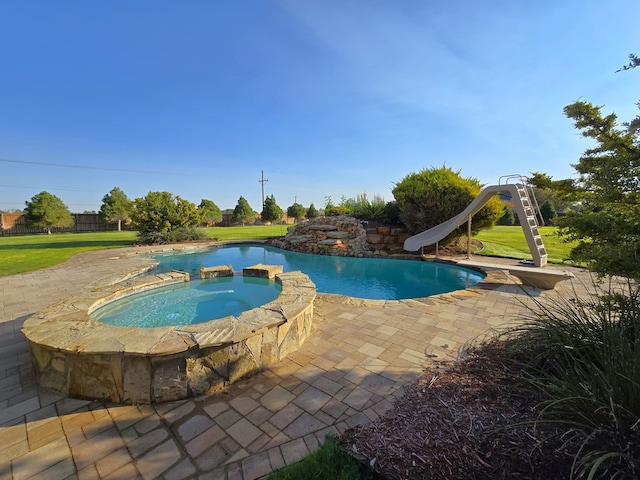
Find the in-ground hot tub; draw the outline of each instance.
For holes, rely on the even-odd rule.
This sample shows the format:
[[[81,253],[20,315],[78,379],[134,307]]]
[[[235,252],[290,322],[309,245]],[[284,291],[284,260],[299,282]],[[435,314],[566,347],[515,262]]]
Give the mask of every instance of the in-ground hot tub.
[[[106,400],[119,403],[154,403],[182,399],[218,390],[239,379],[257,372],[298,349],[310,332],[313,315],[313,304],[316,294],[315,284],[300,271],[283,273],[280,266],[256,265],[242,270],[244,275],[273,276],[283,289],[274,301],[237,315],[191,325],[146,328],[114,326],[102,323],[90,317],[92,311],[114,300],[164,286],[189,281],[189,273],[173,272],[138,277],[92,290],[80,296],[71,298],[42,310],[24,322],[23,331],[29,342],[34,362],[34,369],[41,386],[71,397]]]

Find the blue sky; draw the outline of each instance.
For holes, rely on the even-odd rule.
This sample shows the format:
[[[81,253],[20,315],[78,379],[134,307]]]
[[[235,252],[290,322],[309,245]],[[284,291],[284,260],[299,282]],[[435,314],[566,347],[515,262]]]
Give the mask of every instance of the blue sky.
[[[168,191],[197,203],[207,197],[223,209],[233,208],[242,194],[256,211],[261,211],[261,170],[267,180],[264,191],[285,209],[295,201],[321,208],[329,195],[334,201],[364,193],[392,200],[391,188],[409,173],[444,165],[487,184],[495,184],[501,175],[541,171],[557,179],[574,176],[572,165],[590,144],[561,113],[564,106],[580,99],[597,104],[627,121],[638,113],[640,70],[615,73],[632,52],[640,54],[640,3],[636,0],[446,1],[408,0],[160,1],[23,1],[0,4],[0,93],[0,209],[24,208],[24,202],[43,189],[57,195],[75,212],[99,209],[103,195],[117,185],[132,199],[152,191]]]

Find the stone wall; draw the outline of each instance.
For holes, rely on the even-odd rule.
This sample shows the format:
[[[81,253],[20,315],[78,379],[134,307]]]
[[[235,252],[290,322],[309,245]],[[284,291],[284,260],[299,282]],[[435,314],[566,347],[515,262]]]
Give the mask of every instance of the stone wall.
[[[367,241],[367,234],[360,221],[352,217],[344,216],[336,216],[334,217],[319,217],[290,227],[286,236],[282,239],[276,239],[271,242],[274,246],[288,250],[308,253],[341,256],[353,256],[357,257],[368,256],[373,253],[370,248]]]
[[[375,226],[362,225],[358,219],[346,216],[336,216],[332,217],[319,217],[296,225],[290,228],[286,236],[282,239],[274,239],[271,244],[280,248],[306,253],[358,257],[379,255],[383,256],[404,254],[403,244],[408,235],[403,229],[387,226]]]
[[[410,236],[404,229],[395,227],[385,226],[379,226],[375,227],[366,227],[367,241],[371,250],[378,256],[399,255],[403,255],[407,254],[403,247],[404,241]]]

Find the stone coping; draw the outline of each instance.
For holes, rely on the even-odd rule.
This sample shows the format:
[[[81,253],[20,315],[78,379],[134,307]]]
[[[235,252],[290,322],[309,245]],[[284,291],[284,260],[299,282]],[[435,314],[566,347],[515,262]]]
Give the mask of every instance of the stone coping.
[[[273,301],[242,314],[191,325],[153,328],[115,326],[102,323],[89,316],[92,311],[114,300],[159,287],[189,281],[189,274],[182,272],[175,272],[141,275],[87,289],[84,293],[43,309],[25,321],[22,330],[30,345],[36,375],[42,386],[72,397],[103,399],[121,403],[150,403],[175,400],[217,389],[274,363],[298,348],[310,333],[316,289],[309,277],[300,271],[276,274],[275,279],[282,287],[280,295]]]

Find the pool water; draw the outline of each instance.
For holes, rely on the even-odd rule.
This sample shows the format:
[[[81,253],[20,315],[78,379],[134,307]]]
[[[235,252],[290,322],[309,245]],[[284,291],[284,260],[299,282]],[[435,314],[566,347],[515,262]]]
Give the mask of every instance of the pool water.
[[[194,276],[199,274],[200,266],[232,265],[234,271],[260,263],[272,265],[282,265],[285,272],[299,270],[308,275],[316,285],[318,292],[329,293],[368,299],[393,300],[424,297],[469,288],[481,281],[485,277],[482,273],[466,268],[448,264],[416,260],[405,260],[382,258],[362,258],[315,255],[288,251],[268,246],[246,244],[221,247],[189,253],[152,255],[161,263],[159,267],[162,271],[177,270],[188,272]]]
[[[256,308],[277,298],[281,291],[281,286],[273,280],[252,277],[234,276],[203,280],[195,280],[156,289],[114,301],[92,312],[91,317],[103,323],[121,326],[152,327],[186,325],[199,323],[232,315],[236,316],[244,311]]]

